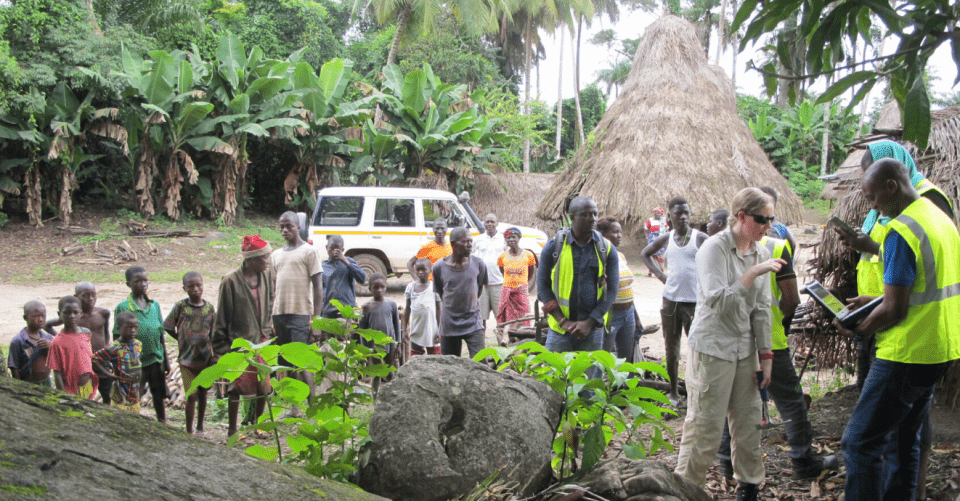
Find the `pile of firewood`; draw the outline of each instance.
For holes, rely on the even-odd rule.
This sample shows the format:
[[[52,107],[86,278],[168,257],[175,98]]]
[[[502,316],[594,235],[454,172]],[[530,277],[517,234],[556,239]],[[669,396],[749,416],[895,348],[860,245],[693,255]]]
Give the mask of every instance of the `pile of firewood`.
[[[92,247],[93,259],[80,259],[76,262],[82,264],[109,265],[118,265],[128,262],[137,261],[139,257],[138,253],[126,240],[122,240],[119,244],[109,244],[99,241],[94,241]],[[82,252],[85,247],[83,244],[74,244],[63,248],[61,252],[62,256],[70,256]],[[158,253],[156,247],[151,244],[147,246],[150,254],[154,254]]]

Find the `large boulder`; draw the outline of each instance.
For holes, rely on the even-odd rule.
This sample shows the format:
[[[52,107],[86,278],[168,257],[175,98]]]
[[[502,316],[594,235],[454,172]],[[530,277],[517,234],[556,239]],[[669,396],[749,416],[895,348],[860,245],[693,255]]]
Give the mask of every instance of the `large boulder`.
[[[241,452],[188,435],[182,431],[126,411],[12,379],[0,377],[0,429],[4,430],[0,442],[0,499],[35,499],[125,501],[133,499],[154,500],[240,500],[261,499],[358,501],[383,499],[350,485],[317,478],[296,467],[256,459]]]
[[[611,501],[707,501],[711,501],[711,497],[699,486],[675,473],[664,464],[653,460],[634,460],[621,457],[599,463],[592,469],[568,481]]]
[[[499,471],[500,479],[518,482],[518,492],[531,493],[549,479],[552,446],[562,407],[562,398],[548,386],[531,378],[496,371],[468,359],[450,356],[416,356],[398,371],[396,379],[381,388],[369,428],[372,444],[369,464],[364,468],[360,484],[364,489],[398,500],[434,501],[451,499],[469,492],[480,482]]]

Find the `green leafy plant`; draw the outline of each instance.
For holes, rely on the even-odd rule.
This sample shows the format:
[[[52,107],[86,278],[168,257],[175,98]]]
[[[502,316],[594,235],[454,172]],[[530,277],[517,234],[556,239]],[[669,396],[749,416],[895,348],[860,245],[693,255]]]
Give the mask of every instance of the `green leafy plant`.
[[[614,436],[619,435],[623,441],[622,453],[633,460],[648,457],[663,448],[673,451],[672,445],[664,439],[664,432],[674,435],[672,431],[663,421],[663,414],[677,414],[659,404],[669,405],[669,400],[662,392],[640,385],[645,370],[667,376],[664,366],[650,362],[629,363],[615,357],[607,351],[557,353],[548,351],[539,343],[529,342],[515,347],[498,347],[481,350],[473,359],[481,361],[489,357],[496,363],[498,370],[513,370],[521,374],[534,377],[557,391],[563,397],[563,410],[553,448],[555,454],[552,465],[560,479],[565,478],[579,469],[590,469],[599,461]],[[641,429],[646,426],[652,427],[652,436],[645,438],[641,436]],[[578,469],[577,460],[582,448],[582,459]]]
[[[278,346],[269,341],[254,345],[243,339],[236,339],[233,344],[234,351],[221,356],[217,363],[201,372],[188,391],[193,392],[200,386],[209,387],[220,378],[232,382],[250,367],[256,368],[258,380],[264,381],[275,371],[297,372],[306,371],[313,373],[316,381],[329,381],[330,389],[310,399],[310,389],[304,382],[286,376],[276,385],[274,394],[267,398],[266,411],[255,424],[241,428],[240,432],[258,430],[273,434],[274,446],[255,444],[246,448],[246,453],[263,459],[298,465],[313,475],[346,482],[357,469],[361,448],[369,441],[368,430],[369,416],[353,415],[358,405],[373,403],[372,394],[358,387],[362,377],[384,377],[396,369],[392,366],[378,362],[385,354],[381,349],[366,347],[359,338],[380,346],[393,341],[380,331],[352,328],[360,316],[353,308],[332,300],[346,320],[346,326],[335,319],[314,318],[313,327],[331,334],[323,350],[314,344],[294,343]],[[278,407],[300,409],[303,418],[288,417],[278,421]],[[293,454],[283,456],[280,427],[293,427],[283,438]],[[239,438],[239,433],[230,438],[228,445],[233,446]],[[287,360],[288,366],[277,364],[280,356]]]

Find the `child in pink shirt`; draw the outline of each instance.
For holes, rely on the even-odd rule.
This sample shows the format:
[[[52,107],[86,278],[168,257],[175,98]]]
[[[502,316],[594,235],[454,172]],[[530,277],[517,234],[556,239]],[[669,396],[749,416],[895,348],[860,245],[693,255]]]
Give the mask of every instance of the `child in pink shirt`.
[[[78,299],[74,296],[65,296],[60,301],[58,306],[60,318],[63,323],[63,328],[51,343],[47,364],[54,373],[54,377],[56,388],[91,400],[97,389],[98,381],[94,374],[91,359],[93,355],[90,338],[92,333],[87,329],[77,325],[81,312],[81,306]]]

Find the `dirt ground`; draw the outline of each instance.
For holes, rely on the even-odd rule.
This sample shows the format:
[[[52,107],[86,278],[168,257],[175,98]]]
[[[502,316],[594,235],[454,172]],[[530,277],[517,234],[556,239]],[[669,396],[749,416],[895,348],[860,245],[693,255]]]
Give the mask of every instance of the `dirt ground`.
[[[98,305],[111,310],[129,294],[122,278],[123,269],[133,264],[144,266],[151,273],[150,296],[159,302],[164,313],[178,300],[185,296],[178,279],[187,270],[197,270],[203,274],[206,286],[204,297],[216,305],[219,278],[239,265],[237,234],[258,233],[279,245],[279,238],[271,217],[254,217],[243,229],[226,230],[202,223],[192,223],[188,228],[199,237],[159,238],[150,239],[159,252],[151,255],[144,239],[110,237],[100,240],[101,248],[111,248],[126,239],[138,254],[138,261],[104,265],[91,265],[81,262],[93,258],[93,238],[56,230],[56,221],[39,230],[22,224],[11,223],[0,232],[0,245],[9,250],[0,264],[0,342],[5,352],[10,340],[23,326],[22,305],[33,299],[46,304],[49,319],[55,315],[59,297],[72,293],[76,281],[91,280],[98,289]],[[825,454],[837,453],[843,428],[856,401],[856,388],[845,387],[852,379],[841,371],[808,371],[804,378],[804,390],[823,398],[814,401],[811,411],[818,449]],[[767,431],[764,446],[767,480],[762,494],[765,498],[787,500],[816,499],[837,500],[843,488],[843,475],[829,474],[814,482],[789,481],[790,468],[785,441],[779,431]],[[960,423],[955,414],[940,412],[939,419],[954,423],[953,434],[935,444],[928,476],[929,500],[955,501],[960,493]],[[646,269],[639,261],[640,244],[630,241],[622,248],[635,275],[634,290],[636,307],[643,325],[659,324],[662,286],[658,280],[646,276]],[[819,224],[808,223],[790,227],[800,245],[796,266],[801,284],[807,279],[806,261],[812,256],[812,245],[819,241],[822,228]],[[123,232],[123,220],[105,212],[85,208],[80,211],[79,226],[101,232]],[[205,439],[223,442],[227,437],[220,403],[210,402]],[[715,471],[710,471],[708,488],[715,499],[733,499],[733,488],[720,480]],[[657,332],[642,337],[640,343],[654,357],[664,357],[662,333]],[[387,297],[402,305],[404,288],[411,278],[405,277],[389,279]],[[171,409],[168,414],[172,426],[183,428],[183,411]],[[84,244],[82,253],[63,257],[59,252],[64,246]],[[676,461],[676,452],[662,451],[655,456],[673,466]],[[681,418],[668,421],[678,436],[672,442],[678,445],[683,415],[681,411]],[[487,333],[488,346],[496,342],[491,325]],[[684,373],[686,352],[682,356],[680,371]],[[153,410],[144,408],[141,414],[151,416]],[[244,443],[266,441],[250,437]],[[168,338],[168,347],[175,342]]]

